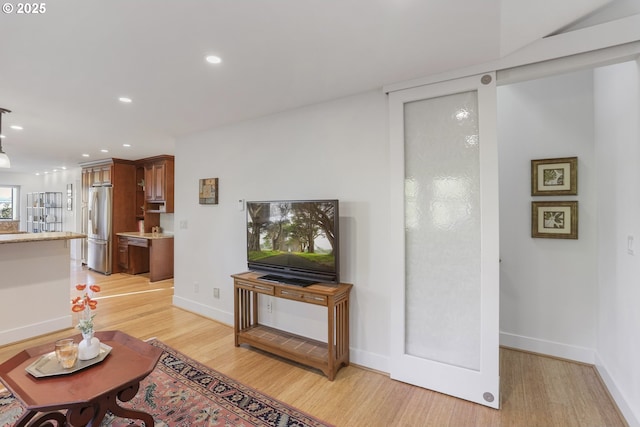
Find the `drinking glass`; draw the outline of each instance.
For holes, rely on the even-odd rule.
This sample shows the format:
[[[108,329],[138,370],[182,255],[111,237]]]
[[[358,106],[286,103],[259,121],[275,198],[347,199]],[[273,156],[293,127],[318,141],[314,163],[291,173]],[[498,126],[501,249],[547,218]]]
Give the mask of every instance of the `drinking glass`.
[[[64,339],[56,341],[55,346],[55,353],[58,360],[62,367],[66,369],[73,367],[77,359],[78,353],[78,345],[71,339]]]

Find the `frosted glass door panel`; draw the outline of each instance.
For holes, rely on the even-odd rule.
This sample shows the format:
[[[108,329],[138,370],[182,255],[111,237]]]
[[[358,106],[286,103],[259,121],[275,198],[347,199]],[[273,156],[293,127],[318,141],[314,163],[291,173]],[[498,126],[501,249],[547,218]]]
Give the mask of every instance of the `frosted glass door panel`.
[[[498,164],[496,132],[496,101],[495,72],[396,91],[389,94],[390,162],[390,204],[389,269],[393,290],[390,294],[390,329],[395,332],[390,338],[390,378],[499,409],[499,241]]]
[[[405,128],[405,247],[406,254],[405,279],[406,324],[405,335],[406,354],[475,370],[480,369],[480,292],[481,288],[480,277],[480,182],[477,92],[467,92],[406,103],[404,108]]]

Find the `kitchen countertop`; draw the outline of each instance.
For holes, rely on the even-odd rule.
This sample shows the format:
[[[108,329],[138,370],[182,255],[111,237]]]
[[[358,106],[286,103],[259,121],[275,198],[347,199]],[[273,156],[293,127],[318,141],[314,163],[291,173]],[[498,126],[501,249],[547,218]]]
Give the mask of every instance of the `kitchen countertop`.
[[[129,232],[121,232],[119,233],[115,233],[119,236],[139,238],[152,239],[163,239],[174,238],[174,234],[160,233],[151,233]]]
[[[84,234],[69,232],[44,232],[40,233],[22,233],[0,234],[0,244],[32,242],[45,241],[78,239],[88,237]]]

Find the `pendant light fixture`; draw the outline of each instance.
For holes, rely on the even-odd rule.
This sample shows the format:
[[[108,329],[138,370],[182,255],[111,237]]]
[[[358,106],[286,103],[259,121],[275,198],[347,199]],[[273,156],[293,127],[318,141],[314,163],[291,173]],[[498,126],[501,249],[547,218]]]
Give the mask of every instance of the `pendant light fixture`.
[[[0,168],[10,168],[10,160],[8,156],[4,152],[2,148],[2,138],[0,138]],[[2,131],[2,114],[11,112],[11,111],[0,107],[0,135]]]

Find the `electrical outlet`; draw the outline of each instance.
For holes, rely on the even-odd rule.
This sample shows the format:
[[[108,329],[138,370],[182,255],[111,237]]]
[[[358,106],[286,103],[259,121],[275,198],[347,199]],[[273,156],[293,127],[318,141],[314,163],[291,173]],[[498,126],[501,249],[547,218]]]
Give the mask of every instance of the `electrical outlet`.
[[[218,288],[213,288],[213,294],[214,298],[218,299],[219,297],[220,299],[220,289]]]
[[[194,282],[194,293],[199,293],[199,284],[196,280],[196,282]]]
[[[273,306],[272,301],[268,301],[267,304],[267,311],[268,313],[272,313],[273,310]]]
[[[187,229],[188,227],[188,221],[186,220],[181,220],[179,223],[180,230],[181,229]]]

